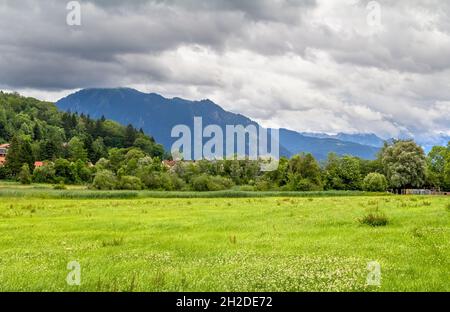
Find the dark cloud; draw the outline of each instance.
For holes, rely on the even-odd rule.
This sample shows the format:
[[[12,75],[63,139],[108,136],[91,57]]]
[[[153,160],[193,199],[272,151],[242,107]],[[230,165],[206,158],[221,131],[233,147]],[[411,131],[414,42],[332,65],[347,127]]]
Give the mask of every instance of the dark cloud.
[[[340,2],[320,0],[142,0],[130,1],[108,0],[82,0],[82,26],[66,25],[66,1],[0,0],[0,88],[49,92],[97,86],[133,86],[166,94],[197,98],[209,97],[230,109],[247,114],[264,122],[303,130],[375,132],[382,135],[444,133],[449,134],[450,114],[442,113],[450,102],[450,5],[438,0],[381,2],[380,27],[372,27],[367,22],[367,0],[344,0]]]
[[[103,0],[87,0],[89,2],[107,9],[117,10],[117,8],[137,9],[141,9],[146,6],[153,5],[165,6],[173,8],[181,8],[193,11],[207,12],[211,13],[216,11],[221,12],[240,12],[252,20],[257,21],[264,20],[285,22],[298,22],[298,18],[303,11],[313,7],[317,4],[315,0],[260,0],[256,1],[252,0],[139,0],[135,1]]]

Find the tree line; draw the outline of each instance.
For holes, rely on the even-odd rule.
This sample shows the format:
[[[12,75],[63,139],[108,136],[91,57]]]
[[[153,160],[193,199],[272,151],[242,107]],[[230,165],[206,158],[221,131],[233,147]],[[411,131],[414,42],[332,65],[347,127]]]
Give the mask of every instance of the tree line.
[[[86,184],[93,188],[105,190],[119,189],[134,190],[148,189],[173,191],[178,190],[213,191],[234,188],[251,191],[301,191],[348,190],[385,191],[389,189],[396,191],[407,188],[427,188],[450,190],[450,146],[435,146],[428,155],[413,141],[394,141],[386,143],[375,160],[366,160],[347,155],[341,156],[331,153],[326,161],[318,162],[311,154],[305,153],[288,158],[281,158],[277,170],[270,172],[260,172],[260,162],[247,160],[228,160],[185,162],[163,162],[171,157],[165,153],[163,148],[150,137],[130,125],[126,127],[104,118],[96,120],[82,114],[59,112],[54,105],[14,94],[0,93],[0,143],[11,143],[5,166],[0,167],[0,179],[18,179],[24,183]],[[36,160],[45,162],[42,166],[34,167]]]
[[[108,156],[109,150],[113,148],[129,148],[136,147],[153,157],[164,157],[164,150],[162,146],[156,143],[154,139],[144,134],[142,129],[138,130],[130,125],[126,127],[105,118],[94,119],[87,115],[67,112],[60,112],[54,104],[40,101],[32,98],[23,97],[16,93],[11,94],[0,92],[0,144],[10,143],[5,166],[0,167],[0,179],[15,179],[19,174],[25,164],[33,174],[35,161],[45,161],[64,171],[61,167],[70,167],[86,168],[90,164],[94,164],[100,159]],[[76,183],[87,182],[82,173],[80,177],[75,175],[67,182]]]

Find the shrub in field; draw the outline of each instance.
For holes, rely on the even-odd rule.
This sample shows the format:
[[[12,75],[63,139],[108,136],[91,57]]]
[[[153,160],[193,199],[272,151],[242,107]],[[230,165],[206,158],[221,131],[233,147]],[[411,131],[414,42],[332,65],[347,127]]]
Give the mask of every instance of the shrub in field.
[[[144,173],[138,175],[146,188],[153,190],[162,190],[171,191],[182,190],[186,188],[186,183],[180,178],[176,175],[168,172],[152,172],[148,173]]]
[[[192,179],[192,186],[193,190],[197,191],[202,192],[210,191],[210,186],[212,186],[211,179],[211,177],[205,174],[196,177]]]
[[[258,181],[257,180],[255,187],[257,191],[268,191],[272,189],[272,186],[270,182],[266,180],[262,179]]]
[[[289,160],[287,170],[287,190],[292,191],[316,191],[323,190],[323,186],[321,174],[321,169],[318,163],[311,154],[306,154],[302,153],[302,154],[294,156]]]
[[[122,245],[124,242],[123,236],[118,238],[114,238],[110,240],[103,240],[102,243],[102,247],[114,247]]]
[[[96,174],[92,184],[93,188],[100,190],[112,190],[116,188],[118,183],[117,178],[111,171],[107,170],[101,170],[96,173]]]
[[[147,189],[152,189],[152,190],[161,188],[162,183],[161,181],[161,177],[159,172],[146,172],[148,171],[142,172],[142,171],[138,173],[138,176],[141,180]]]
[[[387,190],[388,184],[386,177],[384,175],[377,173],[369,173],[365,178],[363,182],[363,188],[365,191],[374,192],[383,192]]]
[[[162,172],[160,173],[161,181],[161,189],[168,191],[171,191],[182,190],[186,188],[186,184],[182,179],[175,175],[167,172]]]
[[[18,176],[20,183],[23,184],[28,185],[26,184],[31,184],[32,180],[32,178],[28,164],[23,164],[23,166],[22,166]]]
[[[92,173],[93,175],[92,169],[87,166],[85,162],[84,162],[80,160],[70,164],[71,171],[76,183],[81,183],[85,182],[90,183],[92,182]]]
[[[39,167],[36,167],[33,172],[33,181],[36,183],[51,183],[55,182],[55,169],[53,163],[48,163],[43,166]]]
[[[8,167],[4,166],[0,166],[0,179],[5,179],[11,176],[11,173]]]
[[[53,186],[53,189],[58,190],[66,190],[67,188],[63,181],[60,181],[60,183]]]
[[[309,179],[301,179],[296,184],[294,189],[292,190],[301,191],[318,191],[323,190],[323,187],[321,185],[314,182]]]
[[[75,178],[72,171],[71,166],[69,161],[61,158],[62,159],[57,159],[54,164],[56,180],[58,180],[58,181],[62,180],[66,183],[70,184],[75,182]]]
[[[204,174],[202,174],[192,179],[192,186],[193,190],[201,192],[210,191],[217,191],[229,189],[233,184],[231,180],[232,179],[222,177],[220,176],[211,176]]]
[[[124,190],[142,190],[143,186],[143,184],[141,180],[137,177],[131,176],[122,176],[119,181],[118,186],[119,189]]]
[[[248,192],[252,192],[255,191],[255,187],[251,185],[243,185],[237,188],[238,191]]]
[[[366,215],[359,219],[359,222],[362,224],[369,225],[375,227],[382,226],[386,226],[389,222],[388,217],[382,212],[377,208],[378,209],[371,209]]]
[[[110,161],[108,159],[104,158],[100,158],[95,165],[95,168],[98,170],[106,170],[110,168]]]
[[[355,157],[346,155],[347,156],[340,157],[333,153],[330,153],[326,162],[323,174],[324,176],[325,190],[360,190],[362,181],[361,168],[361,164],[359,159]]]

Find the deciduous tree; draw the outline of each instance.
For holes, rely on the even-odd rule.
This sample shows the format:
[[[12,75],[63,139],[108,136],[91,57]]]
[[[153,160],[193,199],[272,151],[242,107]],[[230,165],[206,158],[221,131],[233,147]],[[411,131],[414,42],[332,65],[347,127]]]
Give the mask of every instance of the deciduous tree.
[[[400,140],[395,142],[391,145],[386,145],[383,149],[381,158],[385,174],[391,187],[398,190],[408,188],[416,188],[421,187],[424,185],[426,177],[426,158],[423,149],[413,141],[404,141]]]

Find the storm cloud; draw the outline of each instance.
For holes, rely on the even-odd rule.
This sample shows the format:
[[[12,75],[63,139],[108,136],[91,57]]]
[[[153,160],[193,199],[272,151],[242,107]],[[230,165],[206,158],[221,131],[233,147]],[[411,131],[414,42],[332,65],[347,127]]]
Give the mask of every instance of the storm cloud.
[[[385,1],[347,0],[337,1],[315,0],[147,0],[127,1],[101,0],[81,1],[81,26],[70,26],[66,24],[67,1],[0,0],[0,88],[53,100],[80,88],[129,86],[148,92],[158,92],[166,96],[177,96],[193,99],[209,98],[227,109],[244,114],[268,126],[289,128],[301,131],[326,132],[372,132],[384,137],[411,136],[420,140],[450,133],[450,5],[442,1]]]

